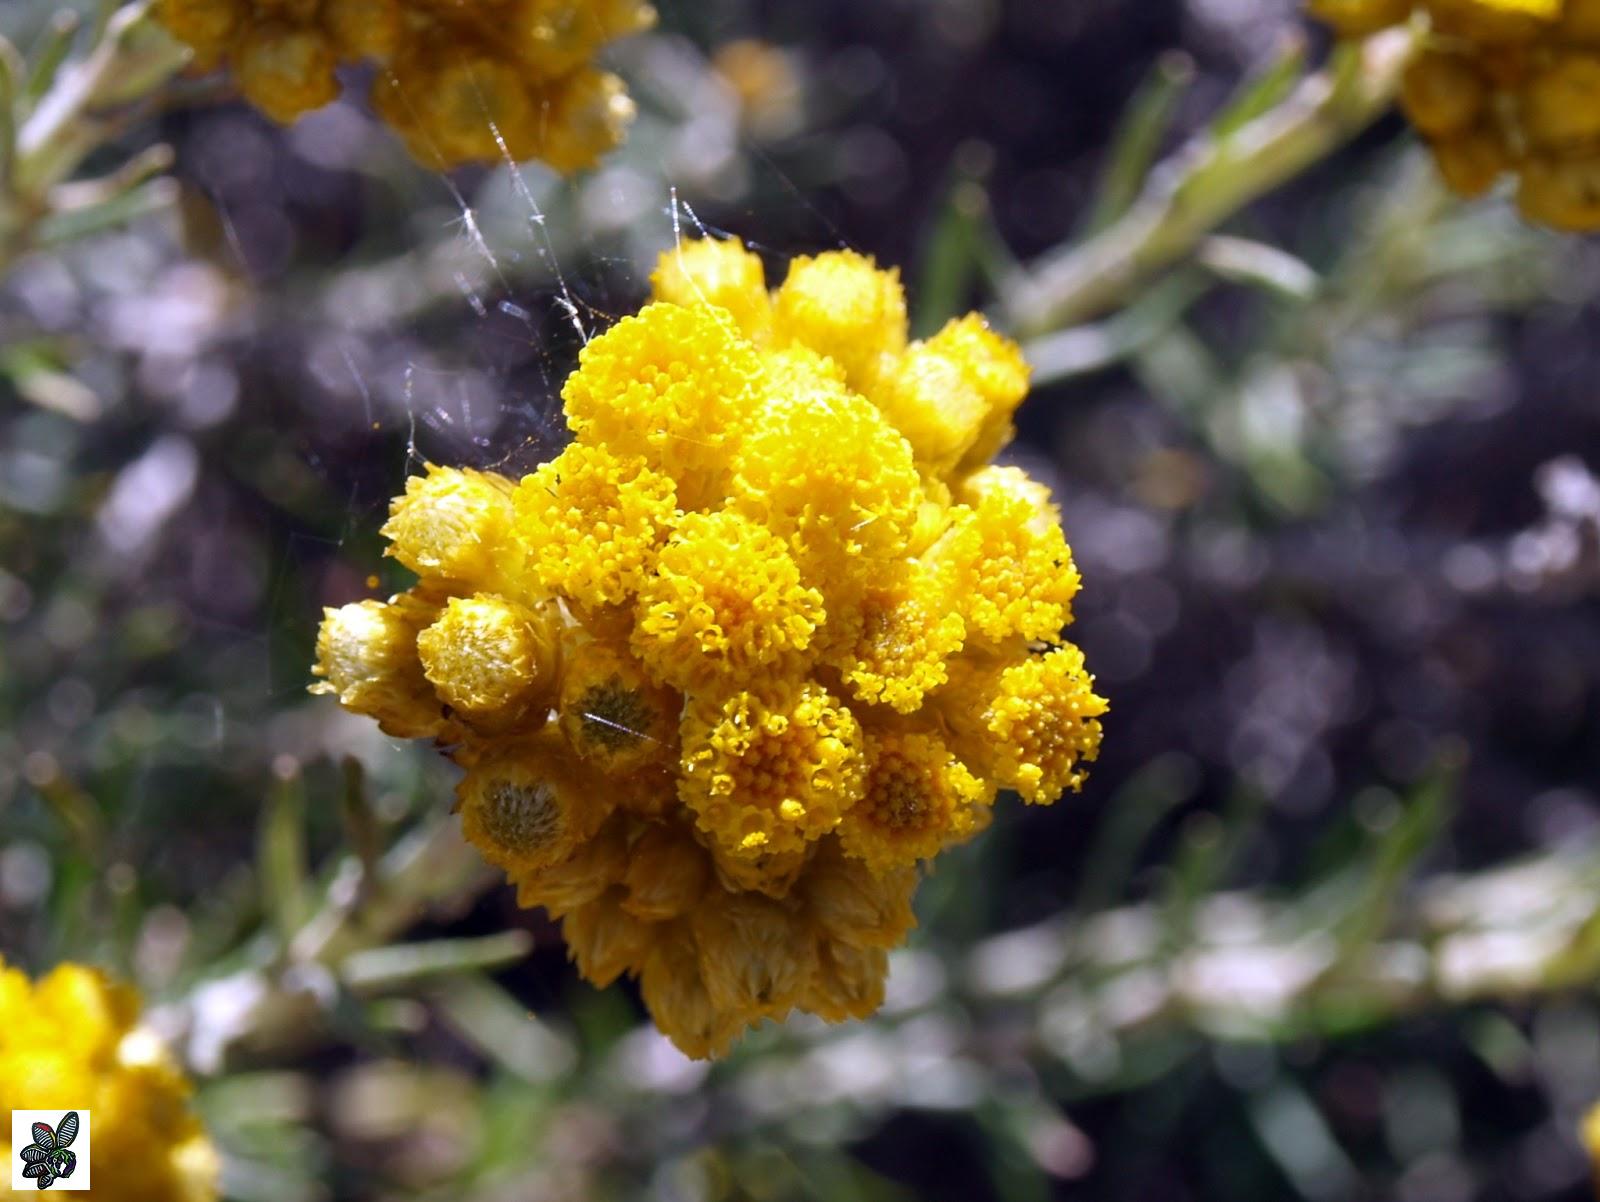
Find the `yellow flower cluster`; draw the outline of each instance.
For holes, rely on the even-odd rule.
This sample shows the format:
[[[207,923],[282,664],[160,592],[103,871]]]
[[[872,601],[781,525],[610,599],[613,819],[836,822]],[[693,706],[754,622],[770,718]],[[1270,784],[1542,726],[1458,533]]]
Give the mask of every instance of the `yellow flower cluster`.
[[[1481,195],[1505,173],[1518,177],[1517,204],[1528,219],[1570,232],[1600,229],[1600,0],[1309,0],[1311,10],[1346,35],[1356,36],[1409,19],[1414,11],[1426,17],[1426,34],[1402,81],[1401,106],[1429,144],[1443,178],[1454,191],[1467,197]]]
[[[366,59],[380,65],[371,96],[376,110],[399,133],[418,160],[441,169],[472,161],[541,159],[565,174],[588,167],[620,141],[634,111],[619,79],[592,66],[595,54],[605,43],[650,27],[656,14],[643,0],[300,0],[157,0],[156,15],[173,35],[194,49],[198,64],[208,69],[227,64],[243,95],[271,118],[286,123],[338,96],[337,66]]]
[[[132,988],[110,981],[98,971],[73,964],[61,965],[35,983],[0,959],[0,1114],[16,1109],[90,1110],[90,1137],[96,1164],[92,1193],[111,1202],[206,1202],[217,1197],[218,1157],[188,1102],[189,1085],[154,1035],[136,1026],[141,1003]],[[14,1162],[9,1123],[0,1128],[0,1153],[8,1166]]]
[[[834,1021],[870,1014],[882,1000],[888,952],[907,934],[919,865],[985,827],[999,788],[1044,805],[1079,787],[1098,751],[1106,701],[1095,695],[1080,652],[1061,638],[1079,582],[1049,491],[1018,469],[991,465],[1029,383],[1019,349],[972,316],[911,342],[898,275],[848,251],[799,259],[771,293],[760,260],[737,241],[700,240],[666,252],[652,277],[652,303],[587,344],[562,393],[573,443],[521,482],[438,466],[409,481],[384,530],[393,554],[422,578],[406,595],[328,610],[319,638],[316,686],[397,736],[437,738],[465,771],[457,792],[465,835],[517,885],[519,901],[557,916],[579,971],[598,985],[633,974],[659,1027],[690,1056],[719,1055],[746,1026],[802,1008]]]

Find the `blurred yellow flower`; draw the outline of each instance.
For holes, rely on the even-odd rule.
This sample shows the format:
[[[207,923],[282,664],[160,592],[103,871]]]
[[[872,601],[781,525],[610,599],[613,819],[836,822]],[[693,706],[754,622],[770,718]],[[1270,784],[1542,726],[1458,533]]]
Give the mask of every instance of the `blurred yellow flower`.
[[[1505,174],[1516,176],[1518,205],[1526,218],[1561,230],[1584,232],[1600,228],[1600,4],[1594,0],[1309,0],[1310,11],[1347,36],[1358,36],[1416,17],[1423,33],[1402,80],[1401,107],[1430,145],[1441,175],[1451,190],[1468,197],[1484,194]]]
[[[93,1195],[116,1202],[206,1202],[217,1197],[219,1158],[189,1103],[190,1085],[154,1034],[138,1026],[140,1000],[133,988],[114,982],[97,970],[74,964],[62,964],[35,982],[0,959],[0,1114],[16,1109],[85,1110],[92,1112],[92,1148],[101,1165],[94,1175]],[[10,1123],[0,1129],[0,1155],[11,1164]]]
[[[621,140],[634,112],[620,80],[591,66],[595,54],[608,42],[651,27],[655,11],[642,0],[478,0],[470,5],[438,0],[325,0],[321,3],[287,3],[283,0],[157,0],[156,15],[173,35],[193,48],[197,65],[209,70],[227,64],[243,96],[273,119],[285,123],[338,97],[335,69],[342,63],[373,59],[380,67],[373,86],[373,108],[397,131],[418,160],[443,169],[466,162],[541,159],[565,174],[588,167]]]
[[[802,1008],[834,1021],[867,1016],[882,1002],[889,952],[907,937],[921,865],[986,826],[999,787],[1040,805],[1081,784],[1098,751],[1104,703],[1063,631],[1079,581],[1050,491],[1018,468],[992,465],[1028,384],[1020,350],[972,316],[922,342],[908,342],[899,280],[864,257],[837,252],[799,261],[771,296],[760,260],[734,239],[669,248],[652,275],[653,302],[589,342],[562,392],[574,442],[520,482],[434,466],[406,486],[385,529],[393,554],[422,577],[407,595],[330,610],[319,643],[319,688],[398,732],[438,738],[466,772],[457,789],[465,835],[516,884],[519,902],[558,916],[578,972],[598,985],[635,976],[656,1024],[688,1055],[720,1055],[747,1026]]]

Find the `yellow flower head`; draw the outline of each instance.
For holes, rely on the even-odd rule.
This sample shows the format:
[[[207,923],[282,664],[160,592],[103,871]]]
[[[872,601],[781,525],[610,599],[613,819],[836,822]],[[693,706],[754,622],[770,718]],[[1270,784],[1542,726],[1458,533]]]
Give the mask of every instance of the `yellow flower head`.
[[[900,713],[912,713],[922,706],[923,697],[947,680],[946,661],[962,648],[966,626],[954,607],[942,576],[926,563],[910,559],[888,569],[883,580],[863,588],[855,605],[845,608],[838,621],[830,623],[823,660],[837,670],[852,695],[864,703],[888,705]]]
[[[522,481],[435,468],[409,484],[386,528],[398,556],[425,577],[410,597],[330,612],[319,645],[321,687],[395,728],[451,739],[464,834],[517,885],[519,903],[559,917],[578,973],[598,985],[635,976],[656,1024],[689,1056],[719,1055],[748,1026],[802,1007],[832,1021],[867,1015],[882,1002],[889,951],[907,937],[920,863],[984,827],[1000,786],[1040,803],[1081,784],[1105,713],[1076,649],[1059,642],[1079,583],[1049,490],[1019,469],[991,464],[1029,380],[1020,351],[973,316],[908,348],[899,279],[860,256],[836,253],[798,261],[772,300],[758,259],[735,240],[688,242],[663,254],[652,278],[653,303],[590,341],[563,392],[573,444]],[[451,20],[472,23],[511,1],[396,0],[434,5]],[[554,24],[548,53],[575,53],[593,27]],[[542,12],[558,0],[516,0]]]
[[[732,857],[749,857],[797,850],[833,829],[862,793],[863,773],[860,729],[853,715],[816,683],[785,681],[723,697],[713,694],[689,699],[682,726],[682,773],[679,796],[695,815],[700,829]]]
[[[835,360],[843,368],[852,387],[862,391],[877,378],[883,356],[897,356],[905,349],[907,337],[906,301],[897,270],[879,271],[872,259],[847,250],[794,259],[774,298],[774,328],[778,342],[796,342]]]
[[[493,595],[450,598],[434,623],[416,635],[416,648],[425,674],[442,700],[467,719],[496,731],[542,723],[553,703],[559,663],[561,626],[552,604],[534,610]]]
[[[1085,670],[1082,651],[1069,644],[1000,668],[962,665],[942,697],[945,712],[957,734],[957,746],[965,761],[998,784],[1016,790],[1028,804],[1051,804],[1066,790],[1079,791],[1087,775],[1087,765],[1097,759],[1102,733],[1099,719],[1108,711],[1107,701],[1093,693],[1093,678]]]
[[[318,636],[313,674],[326,679],[311,686],[310,692],[334,694],[346,709],[375,718],[383,731],[400,738],[430,738],[442,734],[447,724],[438,696],[424,674],[417,647],[419,632],[433,620],[438,610],[419,599],[404,594],[388,603],[368,600],[336,608],[326,608]]]
[[[687,514],[660,554],[655,575],[639,590],[637,623],[632,636],[633,649],[659,679],[682,690],[737,685],[758,675],[791,674],[824,617],[822,594],[804,586],[785,542],[765,527],[735,511]]]
[[[597,832],[609,813],[610,799],[578,770],[558,737],[546,732],[497,747],[469,767],[457,788],[464,834],[490,862],[513,874],[557,865]]]
[[[541,158],[562,173],[587,168],[622,139],[634,110],[618,78],[592,68],[593,58],[606,42],[650,27],[655,11],[640,0],[476,0],[471,4],[416,0],[157,0],[156,15],[176,37],[192,46],[202,67],[230,65],[242,94],[273,119],[286,123],[338,96],[335,68],[347,61],[374,60],[373,108],[398,132],[419,161],[441,169],[472,161]]]
[[[1040,521],[1038,499],[1024,491],[1002,488],[983,493],[976,505],[957,510],[950,530],[929,553],[966,622],[968,639],[979,637],[995,642],[1015,638],[1053,642],[1059,639],[1062,627],[1072,620],[1071,602],[1082,583],[1059,524]]]
[[[707,238],[682,242],[662,252],[650,280],[653,300],[689,307],[708,304],[730,312],[743,335],[760,345],[768,339],[772,323],[772,309],[761,259],[735,239]]]
[[[535,575],[545,585],[584,607],[623,605],[636,592],[654,569],[656,555],[678,518],[673,481],[646,466],[643,456],[618,454],[605,446],[573,443],[515,487],[514,506],[517,531]]]
[[[598,640],[582,640],[572,649],[565,668],[559,705],[561,726],[573,751],[608,775],[623,775],[667,757],[675,748],[683,700],[677,694],[654,683],[641,665],[623,649]]]
[[[138,1025],[140,1002],[136,992],[93,969],[73,964],[62,964],[35,983],[0,959],[0,1110],[81,1108],[91,1112],[93,1147],[102,1163],[117,1168],[96,1173],[94,1194],[115,1202],[209,1202],[217,1197],[218,1157],[189,1103],[190,1087],[155,1035]],[[9,1124],[0,1130],[0,1152],[7,1164],[14,1163]]]
[[[869,731],[866,738],[867,775],[865,796],[846,813],[838,828],[839,843],[847,854],[865,861],[874,872],[883,872],[932,858],[947,846],[971,837],[986,824],[993,793],[953,756],[943,741],[934,734]]]
[[[732,451],[761,387],[761,362],[755,347],[741,337],[726,310],[653,303],[589,342],[580,354],[580,368],[569,377],[563,391],[566,416],[581,443],[605,446],[617,455],[642,456],[649,466],[675,480],[682,505],[714,503],[723,495]]]
[[[770,396],[758,412],[736,460],[735,495],[738,509],[791,542],[804,580],[831,598],[858,587],[882,572],[886,562],[903,557],[920,510],[921,488],[909,445],[867,400],[823,378],[807,389],[787,388]]]
[[[765,1017],[782,1017],[798,1002],[814,971],[815,942],[797,910],[758,893],[717,890],[695,909],[690,922],[698,950],[700,973],[713,1007],[744,1026]]]
[[[1414,12],[1426,20],[1427,38],[1407,66],[1402,82],[1400,103],[1416,129],[1428,141],[1442,178],[1453,191],[1468,197],[1482,195],[1507,172],[1518,176],[1518,206],[1529,221],[1577,233],[1600,228],[1600,0],[1310,0],[1311,10],[1348,36],[1360,36],[1379,24],[1399,23]],[[1370,12],[1371,21],[1353,18],[1354,11]]]
[[[380,532],[391,541],[387,552],[420,576],[452,580],[479,587],[498,588],[513,560],[521,557],[512,533],[514,517],[509,486],[503,478],[478,471],[429,465],[424,475],[408,478],[405,493],[393,500],[389,519]]]

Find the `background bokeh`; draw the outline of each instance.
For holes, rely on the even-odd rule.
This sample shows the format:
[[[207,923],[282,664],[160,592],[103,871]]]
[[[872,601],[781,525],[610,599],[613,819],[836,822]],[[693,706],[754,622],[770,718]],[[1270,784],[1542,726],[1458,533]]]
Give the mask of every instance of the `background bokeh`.
[[[1045,811],[1006,804],[982,841],[944,857],[919,894],[920,930],[895,962],[886,1012],[865,1025],[764,1028],[717,1066],[686,1062],[649,1028],[628,986],[598,992],[576,979],[554,927],[499,886],[465,888],[402,934],[408,942],[525,933],[509,963],[453,972],[295,979],[317,1018],[258,1039],[236,1037],[276,922],[341,885],[352,849],[389,847],[448,809],[452,769],[304,691],[320,609],[405,586],[377,535],[388,500],[424,459],[523,473],[562,445],[558,392],[583,337],[639,304],[653,257],[681,233],[737,233],[780,275],[789,256],[845,245],[900,266],[920,329],[999,299],[1010,267],[1083,232],[1121,114],[1153,72],[1185,83],[1161,145],[1174,149],[1291,45],[1327,49],[1287,0],[819,0],[806,4],[662,0],[660,29],[612,50],[642,112],[627,147],[568,185],[538,167],[432,176],[349,99],[281,131],[209,80],[186,80],[97,165],[159,139],[174,146],[181,193],[163,213],[13,262],[0,292],[0,954],[30,968],[87,958],[137,979],[199,1075],[199,1103],[226,1157],[225,1193],[235,1199],[1086,1200],[1572,1200],[1591,1196],[1575,1122],[1600,1091],[1600,1019],[1593,985],[1600,757],[1600,416],[1596,246],[1526,229],[1503,200],[1449,201],[1404,126],[1393,118],[1229,224],[1250,261],[1175,268],[1042,367],[1011,455],[1056,488],[1085,583],[1074,632],[1113,707],[1101,760],[1085,792]],[[26,50],[58,5],[19,0],[0,7],[0,30]]]

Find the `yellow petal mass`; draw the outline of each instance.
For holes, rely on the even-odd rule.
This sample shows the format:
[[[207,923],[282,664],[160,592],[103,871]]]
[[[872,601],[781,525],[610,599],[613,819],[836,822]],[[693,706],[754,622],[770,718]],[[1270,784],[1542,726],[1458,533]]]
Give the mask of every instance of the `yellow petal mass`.
[[[1019,467],[994,464],[1029,382],[1020,350],[974,315],[953,321],[928,340],[908,344],[899,277],[848,251],[796,260],[771,295],[762,261],[735,239],[700,239],[667,248],[651,277],[651,303],[590,340],[561,393],[573,442],[521,480],[434,465],[408,482],[384,529],[393,555],[421,577],[407,594],[328,610],[319,639],[315,687],[395,734],[434,738],[464,772],[456,790],[464,835],[516,885],[518,902],[558,917],[576,972],[597,985],[633,978],[657,1027],[688,1056],[721,1056],[745,1029],[801,1009],[833,1022],[867,1017],[883,1002],[890,956],[916,924],[912,903],[924,864],[985,828],[1002,787],[1042,804],[1079,787],[1098,749],[1104,707],[1077,649],[1063,640],[1079,580],[1050,490]],[[547,23],[524,33],[553,64],[578,54],[597,29],[540,0],[523,8]],[[603,31],[630,26],[629,5],[615,0]]]

